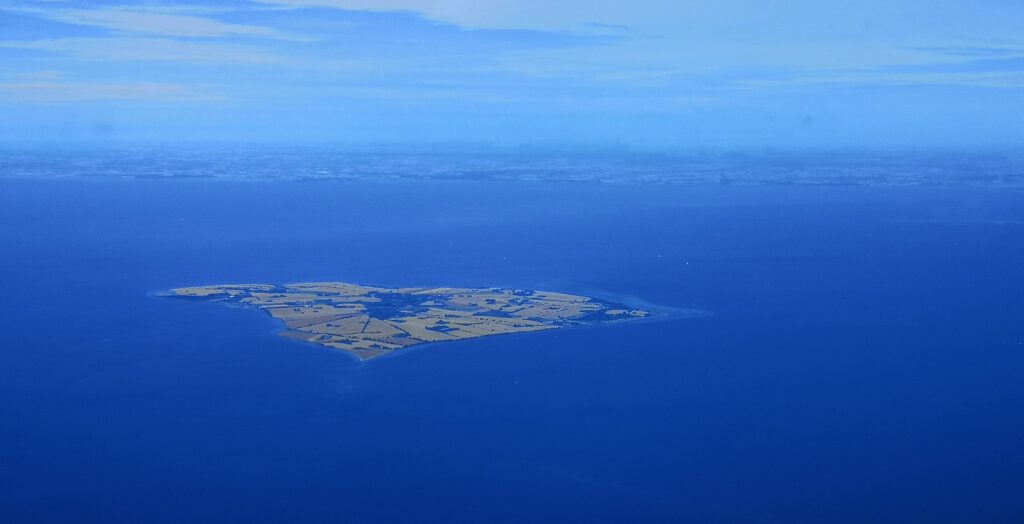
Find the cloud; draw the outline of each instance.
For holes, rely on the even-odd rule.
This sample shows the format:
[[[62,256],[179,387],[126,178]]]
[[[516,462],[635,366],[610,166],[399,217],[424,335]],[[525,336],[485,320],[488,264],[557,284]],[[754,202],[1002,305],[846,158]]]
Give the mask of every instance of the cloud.
[[[437,10],[445,5],[472,5],[477,2],[470,0],[255,0],[262,3],[298,8],[311,7],[326,7],[349,10],[392,11],[406,11],[429,12]]]
[[[279,35],[274,29],[256,26],[231,24],[204,17],[129,10],[84,10],[75,9],[56,11],[53,17],[65,22],[103,27],[109,29],[130,33],[145,33],[181,37],[207,37],[242,36],[275,37]]]
[[[0,49],[17,49],[47,51],[68,54],[84,60],[109,61],[166,61],[189,62],[215,62],[249,64],[276,62],[281,59],[273,54],[225,44],[206,42],[188,42],[170,39],[154,38],[59,38],[36,40],[16,40],[0,41]]]
[[[614,2],[595,2],[591,0],[562,0],[555,6],[546,2],[534,2],[522,0],[295,0],[254,0],[261,3],[290,8],[307,8],[316,7],[378,12],[397,11],[416,12],[430,19],[472,29],[591,30],[608,30],[621,31],[623,26],[615,21],[621,18],[615,16],[635,11],[632,7]],[[673,4],[666,0],[648,0],[649,7]]]
[[[517,112],[543,111],[553,105],[557,106],[561,112],[581,114],[625,114],[637,111],[668,113],[687,111],[697,108],[705,108],[721,104],[723,100],[713,95],[687,93],[638,91],[625,98],[616,92],[590,90],[584,97],[575,92],[552,91],[545,89],[528,89],[512,87],[441,85],[348,84],[324,90],[302,92],[293,90],[294,95],[302,94],[303,101],[326,99],[336,103],[352,103],[361,105],[365,102],[379,103],[418,110],[426,104],[432,106],[440,104],[458,106],[471,105],[480,110],[491,110],[515,107]]]
[[[229,95],[227,104],[197,104],[193,109],[205,119],[218,110],[229,128],[261,112],[292,123],[280,125],[283,134],[299,131],[322,115],[361,113],[368,123],[387,118],[453,130],[462,117],[468,134],[492,115],[539,122],[522,127],[562,129],[572,133],[652,133],[655,128],[760,133],[766,113],[814,114],[819,130],[829,118],[874,119],[883,131],[896,118],[918,127],[914,106],[941,115],[959,107],[964,122],[981,120],[970,111],[1004,120],[1004,130],[1019,129],[1012,117],[1024,90],[1024,42],[1019,35],[1024,16],[1024,2],[950,0],[865,0],[858,2],[731,0],[560,0],[556,3],[525,0],[191,0],[183,4],[162,0],[16,1],[10,26],[0,30],[0,99],[58,119],[70,106],[59,101],[98,101],[98,113],[110,109],[112,101],[135,101],[132,112],[146,103],[216,100],[217,92]],[[165,108],[172,120],[183,104]],[[597,131],[590,123],[608,122],[607,131]],[[413,125],[395,125],[396,137]]]
[[[130,101],[195,102],[202,101],[218,101],[224,98],[210,93],[200,92],[185,85],[160,83],[91,83],[43,81],[33,82],[12,82],[0,83],[0,100],[32,102],[72,102],[109,100]]]
[[[58,80],[64,77],[64,72],[53,70],[39,70],[37,71],[30,71],[18,73],[11,75],[17,78],[29,80]]]
[[[1024,49],[1018,47],[998,46],[920,46],[913,48],[919,50],[945,56],[976,58],[998,58],[1018,56],[1024,55]]]
[[[431,19],[473,29],[582,30],[618,26],[645,33],[699,40],[762,42],[816,39],[914,39],[923,35],[960,35],[983,26],[985,37],[1019,40],[1020,24],[1024,15],[1024,5],[1008,1],[974,2],[958,0],[938,0],[931,2],[916,0],[863,0],[859,2],[823,2],[819,0],[790,0],[786,2],[767,2],[763,0],[634,0],[629,2],[592,0],[559,0],[555,2],[532,0],[254,0],[263,4],[291,8],[319,7],[367,11],[412,11]]]
[[[123,7],[88,9],[62,8],[50,7],[46,8],[27,8],[15,9],[17,12],[70,24],[98,27],[128,34],[147,34],[171,37],[202,38],[239,36],[295,40],[299,38],[268,27],[227,23],[212,18],[197,16],[193,13],[182,14],[184,8],[134,7]],[[195,11],[203,11],[199,7]]]
[[[857,73],[824,74],[818,75],[810,74],[795,78],[781,79],[747,80],[735,83],[736,85],[760,91],[769,88],[793,88],[839,86],[851,86],[934,87],[939,86],[1007,89],[1017,89],[1024,88],[1024,73],[1016,72],[950,72],[946,73],[865,71]]]

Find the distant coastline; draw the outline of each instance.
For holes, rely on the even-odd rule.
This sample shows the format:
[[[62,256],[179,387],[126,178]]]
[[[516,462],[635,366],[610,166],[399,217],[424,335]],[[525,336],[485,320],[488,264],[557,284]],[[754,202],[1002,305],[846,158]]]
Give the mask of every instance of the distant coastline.
[[[262,150],[203,147],[141,147],[136,148],[56,151],[0,149],[1,179],[112,179],[163,180],[392,182],[417,181],[602,183],[607,184],[755,185],[970,186],[1024,189],[1024,158],[1018,152],[951,152],[917,151],[880,153],[861,151],[753,153],[692,153],[543,151],[536,153],[511,153],[450,149],[440,153],[417,150],[375,150],[317,147],[279,148],[283,155],[269,155]]]

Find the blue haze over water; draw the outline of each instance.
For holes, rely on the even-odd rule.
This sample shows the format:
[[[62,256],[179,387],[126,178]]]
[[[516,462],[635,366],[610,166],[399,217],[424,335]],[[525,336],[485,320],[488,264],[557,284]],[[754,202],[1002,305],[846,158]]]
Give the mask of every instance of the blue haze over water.
[[[542,520],[577,522],[1020,522],[1024,517],[1024,417],[1024,275],[1024,192],[1007,188],[663,185],[495,181],[354,182],[133,180],[0,180],[0,471],[0,520],[11,522],[515,522]],[[429,346],[369,363],[276,336],[276,324],[261,312],[152,297],[151,292],[189,284],[339,280],[378,285],[508,286],[587,293],[615,293],[666,306],[713,311],[712,316],[495,337]]]

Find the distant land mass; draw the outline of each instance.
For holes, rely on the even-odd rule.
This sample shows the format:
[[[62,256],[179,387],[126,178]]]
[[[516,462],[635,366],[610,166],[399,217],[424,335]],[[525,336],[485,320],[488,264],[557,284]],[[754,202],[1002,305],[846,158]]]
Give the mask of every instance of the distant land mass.
[[[112,149],[43,150],[0,148],[0,178],[79,178],[227,180],[276,180],[365,182],[442,180],[479,182],[492,181],[637,184],[734,185],[919,185],[1024,188],[1024,152],[1017,149],[986,151],[892,151],[692,152],[656,153],[609,148],[602,151],[525,149],[517,152],[499,148],[448,148],[406,149],[263,145],[255,147],[226,148],[209,146],[167,148],[137,146]]]
[[[217,302],[232,306],[255,307],[284,322],[287,328],[281,335],[291,338],[349,352],[362,360],[380,357],[417,344],[450,341],[495,335],[554,329],[564,327],[625,321],[648,317],[651,312],[596,298],[555,292],[497,288],[393,288],[366,286],[341,282],[315,282],[282,285],[260,284],[221,285],[177,288],[161,295],[192,300]]]

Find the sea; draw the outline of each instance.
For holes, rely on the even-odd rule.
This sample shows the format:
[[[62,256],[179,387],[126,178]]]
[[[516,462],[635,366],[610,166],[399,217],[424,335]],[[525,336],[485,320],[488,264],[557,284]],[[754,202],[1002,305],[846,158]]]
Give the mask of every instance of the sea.
[[[1016,523],[1024,519],[1024,190],[965,184],[688,184],[521,179],[257,179],[97,176],[42,177],[0,177],[0,521],[8,523],[389,522]],[[425,345],[369,362],[278,336],[281,325],[259,311],[155,297],[168,288],[207,284],[339,281],[388,286],[514,287],[589,294],[705,314]]]

